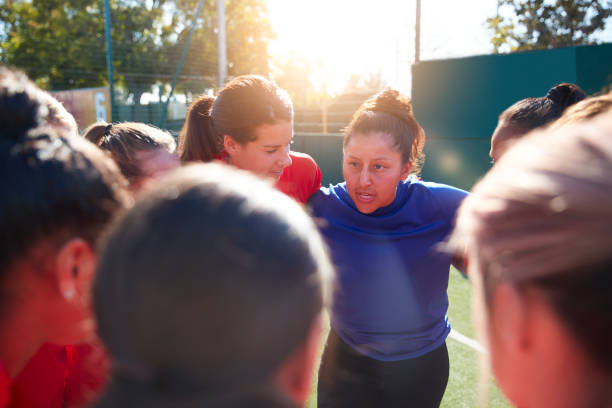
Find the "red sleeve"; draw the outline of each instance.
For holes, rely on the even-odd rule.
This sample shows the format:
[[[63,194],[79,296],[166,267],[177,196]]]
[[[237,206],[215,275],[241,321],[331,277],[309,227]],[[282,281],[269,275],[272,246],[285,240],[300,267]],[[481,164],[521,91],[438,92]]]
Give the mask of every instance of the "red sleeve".
[[[290,152],[290,156],[293,164],[284,170],[282,175],[276,185],[279,190],[293,198],[302,204],[306,204],[311,195],[318,191],[321,186],[321,172],[319,167],[311,156],[304,153],[294,152]]]
[[[0,362],[0,408],[6,408],[9,406],[10,398],[11,379],[4,367]]]

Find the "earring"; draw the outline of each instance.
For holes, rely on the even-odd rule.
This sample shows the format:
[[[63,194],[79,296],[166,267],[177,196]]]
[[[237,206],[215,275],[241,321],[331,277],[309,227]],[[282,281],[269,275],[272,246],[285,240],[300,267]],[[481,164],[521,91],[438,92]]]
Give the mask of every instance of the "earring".
[[[74,296],[75,292],[74,293],[74,289],[69,289],[64,292],[64,296],[67,300],[71,300]]]

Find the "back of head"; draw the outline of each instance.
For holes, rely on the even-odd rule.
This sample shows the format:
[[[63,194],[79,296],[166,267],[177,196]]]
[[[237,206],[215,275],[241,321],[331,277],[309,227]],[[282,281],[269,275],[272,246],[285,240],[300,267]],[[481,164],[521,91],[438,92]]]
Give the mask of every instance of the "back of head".
[[[588,122],[553,130],[531,134],[513,146],[477,185],[461,207],[453,240],[468,243],[471,275],[482,278],[485,296],[489,297],[497,282],[505,282],[538,288],[545,293],[559,319],[582,347],[585,354],[608,375],[612,375],[612,356],[609,351],[609,338],[612,334],[612,276],[609,271],[612,266],[612,169],[612,115],[608,113]]]
[[[53,98],[39,89],[22,73],[0,67],[0,190],[4,192],[0,198],[0,240],[3,244],[0,253],[0,270],[3,275],[14,261],[24,258],[30,249],[44,239],[65,239],[71,235],[76,235],[93,243],[101,228],[110,218],[114,211],[124,205],[126,199],[125,182],[110,159],[88,142],[76,137],[70,126],[64,126],[57,119],[59,110],[53,108]]]
[[[311,220],[299,205],[254,176],[217,164],[187,166],[174,172],[141,197],[140,202],[113,228],[103,252],[94,289],[95,311],[98,318],[100,336],[106,344],[114,361],[116,374],[105,400],[108,406],[129,406],[132,401],[147,401],[148,406],[170,406],[192,400],[217,405],[238,395],[246,396],[272,385],[274,375],[284,360],[304,341],[315,319],[321,312],[326,297],[325,290],[330,268],[321,240]]]
[[[204,96],[197,100],[191,108],[180,136],[180,155],[183,160],[195,160],[210,161],[221,152],[223,135],[228,135],[240,143],[245,144],[255,139],[254,131],[256,127],[263,124],[274,124],[281,120],[291,122],[293,118],[293,106],[288,94],[277,86],[274,82],[258,75],[244,75],[235,78],[223,87],[216,98]],[[192,122],[200,122],[196,125]]]
[[[522,130],[524,134],[536,128],[546,125],[559,118],[568,107],[588,97],[581,88],[574,84],[563,83],[554,86],[550,89],[545,97],[533,98],[528,98],[518,101],[503,112],[499,118],[499,122],[503,123],[507,126]]]
[[[103,121],[90,126],[84,133],[85,138],[110,154],[119,167],[122,173],[131,184],[135,183],[149,176],[143,162],[149,158],[146,153],[151,153],[161,150],[173,154],[176,149],[176,142],[170,134],[158,128],[141,123],[129,122],[114,124],[108,124]]]
[[[412,173],[419,173],[424,160],[423,150],[425,142],[425,133],[415,118],[412,108],[411,100],[393,89],[386,89],[363,103],[355,113],[349,125],[344,131],[344,143],[345,147],[353,135],[358,134],[366,135],[370,133],[382,133],[390,135],[394,141],[394,147],[401,153],[403,163],[412,162]]]
[[[27,258],[28,251],[43,240],[60,243],[71,237],[81,237],[93,246],[100,232],[116,211],[126,204],[128,198],[125,188],[125,181],[112,161],[90,143],[75,136],[56,134],[52,128],[38,128],[30,131],[17,140],[0,140],[0,190],[4,192],[0,199],[0,240],[2,244],[0,252],[0,270],[3,275],[14,261]]]

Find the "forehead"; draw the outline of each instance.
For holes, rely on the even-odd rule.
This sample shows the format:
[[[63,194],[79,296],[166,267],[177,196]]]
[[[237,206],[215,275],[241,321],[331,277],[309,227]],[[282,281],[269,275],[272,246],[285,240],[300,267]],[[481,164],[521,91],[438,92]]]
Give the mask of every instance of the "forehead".
[[[368,133],[356,133],[351,136],[344,148],[345,154],[374,155],[381,155],[390,156],[401,155],[395,144],[395,140],[391,135],[381,132],[370,132]]]
[[[293,136],[293,127],[290,121],[281,120],[276,122],[273,124],[262,124],[257,126],[254,131],[255,138],[253,142],[259,145],[284,145],[289,144]]]

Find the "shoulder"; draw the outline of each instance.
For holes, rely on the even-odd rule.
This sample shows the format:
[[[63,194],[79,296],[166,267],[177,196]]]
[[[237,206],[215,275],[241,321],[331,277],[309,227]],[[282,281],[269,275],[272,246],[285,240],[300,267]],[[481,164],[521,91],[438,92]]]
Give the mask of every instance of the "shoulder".
[[[415,178],[411,177],[400,184],[400,188],[412,205],[422,206],[427,208],[436,213],[442,213],[449,217],[453,217],[457,209],[463,200],[468,194],[466,191],[449,185],[439,183],[422,181]]]
[[[337,204],[343,204],[343,197],[347,194],[345,182],[334,185],[330,185],[327,187],[322,187],[314,194],[313,194],[308,203],[315,215],[319,215]]]
[[[428,189],[430,193],[440,200],[445,201],[462,201],[468,194],[467,192],[461,189],[451,186],[443,184],[432,182],[421,182],[424,187]]]
[[[291,167],[297,167],[295,168],[305,169],[318,170],[319,167],[314,159],[309,155],[305,153],[290,151],[289,155],[292,161]]]

